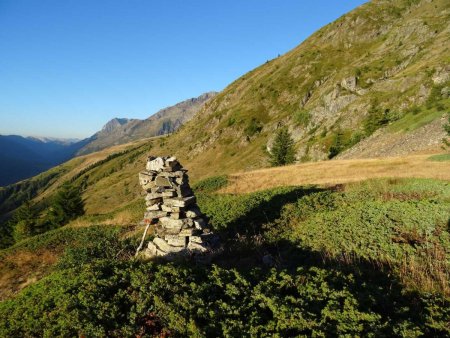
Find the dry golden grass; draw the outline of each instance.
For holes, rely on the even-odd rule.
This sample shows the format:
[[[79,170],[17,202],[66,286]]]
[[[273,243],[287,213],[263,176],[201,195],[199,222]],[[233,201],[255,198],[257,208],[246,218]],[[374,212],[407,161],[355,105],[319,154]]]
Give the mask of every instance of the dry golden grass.
[[[66,226],[69,227],[76,227],[74,228],[82,227],[86,227],[94,225],[124,225],[124,226],[132,224],[136,224],[136,216],[132,212],[128,210],[124,210],[119,212],[115,214],[112,214],[108,217],[104,219],[100,220],[94,220],[88,217],[80,217],[73,220],[69,222]],[[144,211],[142,211],[143,216]]]
[[[89,154],[76,157],[70,160],[64,164],[70,166],[74,163],[74,168],[70,170],[65,174],[60,177],[55,183],[51,185],[48,189],[44,191],[35,198],[36,202],[40,201],[52,194],[62,183],[70,179],[77,174],[88,167],[106,158],[110,155],[116,153],[124,151],[130,148],[139,146],[147,142],[151,139],[158,138],[156,137],[152,138],[148,138],[135,141],[129,143],[112,146],[108,148]]]
[[[39,250],[38,252],[22,251],[16,251],[7,255],[2,256],[2,259],[0,263],[0,271],[3,271],[0,275],[0,300],[2,300],[10,297],[28,285],[31,284],[40,279],[48,273],[48,271],[56,262],[60,253],[55,252],[48,250]]]
[[[332,185],[360,181],[373,178],[381,178],[385,177],[394,178],[430,178],[446,180],[450,180],[450,163],[446,162],[428,161],[430,154],[424,154],[399,157],[372,159],[338,160],[308,163],[273,168],[263,169],[229,175],[229,185],[220,191],[224,193],[247,193],[279,186],[295,186],[312,184],[323,185]]]

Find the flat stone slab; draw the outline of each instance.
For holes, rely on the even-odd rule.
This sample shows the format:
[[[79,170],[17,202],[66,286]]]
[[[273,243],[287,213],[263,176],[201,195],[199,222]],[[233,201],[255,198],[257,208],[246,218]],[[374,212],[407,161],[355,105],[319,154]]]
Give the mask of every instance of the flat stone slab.
[[[190,197],[178,198],[165,198],[164,200],[164,204],[168,206],[181,207],[185,207],[194,203],[195,203],[196,199],[195,196],[188,196]]]
[[[164,167],[164,161],[161,157],[157,157],[157,158],[150,160],[147,162],[146,167],[147,170],[155,171],[159,171],[163,169]]]
[[[149,206],[145,209],[148,211],[156,211],[161,210],[161,204],[159,203],[155,203],[157,204],[154,204],[150,206]]]
[[[155,211],[147,211],[144,216],[145,218],[149,219],[153,219],[158,218],[165,217],[169,214],[168,213],[163,211],[158,211],[159,210]]]
[[[189,242],[187,249],[191,251],[203,253],[209,250],[207,248],[204,244],[200,244],[195,242]]]
[[[197,234],[198,232],[198,230],[194,228],[186,228],[188,229],[183,229],[177,234],[180,236],[185,236],[190,237]]]
[[[178,235],[166,235],[164,238],[167,242],[169,245],[176,246],[186,247],[187,243],[186,237],[182,237]]]
[[[177,247],[170,245],[163,239],[158,237],[157,237],[153,239],[153,243],[161,250],[166,253],[170,253],[183,251],[185,249],[184,246],[182,247],[177,246]]]
[[[172,187],[172,183],[170,182],[169,178],[160,176],[157,176],[155,180],[155,182],[156,186],[161,187]]]
[[[179,207],[168,206],[163,204],[161,206],[161,210],[169,212],[175,212],[179,213],[179,212],[183,211],[183,208]]]

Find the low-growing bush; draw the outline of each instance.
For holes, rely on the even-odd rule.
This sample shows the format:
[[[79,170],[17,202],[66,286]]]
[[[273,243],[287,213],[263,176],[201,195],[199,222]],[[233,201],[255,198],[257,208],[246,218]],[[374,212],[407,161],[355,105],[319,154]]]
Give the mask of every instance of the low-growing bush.
[[[122,240],[118,229],[113,227],[61,228],[24,240],[5,252],[67,246],[56,267],[47,277],[25,289],[13,298],[0,303],[0,336],[86,336],[90,337],[169,336],[229,337],[290,336],[444,337],[450,335],[450,302],[448,284],[450,237],[448,225],[450,186],[445,182],[421,179],[383,179],[351,184],[330,189],[304,188],[280,188],[244,195],[226,195],[202,192],[197,193],[201,210],[210,216],[212,225],[232,250],[212,258],[216,265],[200,265],[188,260],[170,263],[160,261],[148,262],[131,259],[138,238]],[[262,236],[263,240],[251,248],[232,246],[236,232]],[[272,257],[272,264],[262,264],[267,253]],[[252,259],[251,264],[239,264]]]
[[[194,184],[192,187],[195,192],[204,193],[211,193],[216,191],[224,187],[228,184],[228,180],[227,176],[223,175],[221,176],[215,176],[204,179]]]

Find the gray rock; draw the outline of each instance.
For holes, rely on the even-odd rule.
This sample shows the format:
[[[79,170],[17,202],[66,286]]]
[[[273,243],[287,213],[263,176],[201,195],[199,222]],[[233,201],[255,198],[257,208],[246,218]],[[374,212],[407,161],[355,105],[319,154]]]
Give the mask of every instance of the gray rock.
[[[162,198],[158,198],[154,199],[146,200],[146,206],[149,207],[155,204],[161,203],[162,202]]]
[[[180,207],[168,206],[164,204],[163,205],[162,203],[161,208],[163,211],[172,212],[180,212],[184,209]]]
[[[172,219],[176,219],[177,220],[182,218],[182,214],[177,212],[172,212],[171,214],[170,212],[170,216]]]
[[[170,235],[166,235],[164,238],[167,242],[169,245],[181,247],[186,247],[187,243],[186,236]]]
[[[180,230],[184,223],[183,220],[177,219],[173,219],[169,217],[162,217],[161,219],[160,217],[160,222],[163,227],[170,228],[179,228]]]
[[[191,237],[192,236],[197,235],[199,231],[194,228],[186,228],[181,230],[178,235],[181,236]]]
[[[179,162],[177,161],[176,157],[170,157],[166,159],[166,166],[170,167],[172,170],[176,168],[179,168],[180,166]]]
[[[172,185],[168,177],[157,176],[155,180],[156,186],[161,187],[171,187]]]
[[[152,205],[147,207],[146,210],[149,211],[156,211],[161,210],[161,204],[159,203],[155,203],[157,204],[152,204]]]
[[[178,198],[164,199],[164,204],[168,206],[179,207],[185,207],[195,203],[196,199],[195,196],[188,196],[190,197]]]
[[[168,244],[164,239],[157,237],[153,239],[153,243],[162,251],[166,253],[180,252],[181,251],[185,249],[184,246],[173,246]]]
[[[187,249],[191,251],[200,253],[204,253],[209,250],[207,248],[204,244],[202,244],[194,242],[189,242]]]
[[[158,199],[161,199],[163,197],[161,193],[148,193],[145,198],[146,202],[147,201]]]
[[[357,89],[357,78],[354,76],[350,76],[352,77],[344,78],[341,82],[341,87],[342,87],[352,92],[356,91]]]
[[[161,157],[157,157],[157,158],[150,160],[147,162],[146,167],[147,170],[156,171],[158,171],[157,172],[162,170],[164,166],[164,161]]]
[[[152,219],[165,217],[169,214],[167,212],[161,211],[147,211],[144,217],[148,219]]]
[[[152,192],[152,188],[153,190],[156,186],[154,181],[151,181],[145,184],[142,184],[142,188],[146,191],[148,192]]]
[[[201,216],[202,215],[198,207],[193,207],[186,211],[186,217],[191,218],[196,218]]]
[[[199,244],[203,243],[202,237],[200,236],[190,236],[189,239],[190,242],[198,243]]]
[[[155,176],[154,175],[149,173],[150,172],[140,172],[139,175],[139,181],[140,185],[144,185],[148,183],[153,181]]]
[[[153,242],[149,242],[147,248],[144,253],[147,256],[151,258],[157,256],[157,248]]]
[[[199,219],[194,219],[193,222],[196,229],[203,229],[206,225],[206,223],[204,219],[202,218],[197,218]]]

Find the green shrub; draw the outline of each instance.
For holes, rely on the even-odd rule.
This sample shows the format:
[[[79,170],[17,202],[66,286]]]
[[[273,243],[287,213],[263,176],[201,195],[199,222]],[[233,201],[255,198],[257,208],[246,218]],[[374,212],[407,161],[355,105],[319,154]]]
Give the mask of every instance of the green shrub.
[[[244,130],[245,134],[249,137],[251,137],[256,134],[261,132],[261,131],[263,127],[260,121],[253,117],[249,122],[245,129]]]
[[[68,182],[65,182],[60,188],[53,199],[52,203],[49,210],[48,219],[49,222],[52,227],[59,227],[80,216],[84,214],[84,203],[82,199],[80,189],[72,185]]]
[[[217,176],[209,177],[198,182],[193,185],[192,187],[194,191],[202,193],[211,193],[216,191],[224,187],[228,184],[228,180],[227,176],[223,175],[221,176]]]
[[[294,115],[294,120],[297,125],[305,127],[308,125],[311,119],[311,114],[309,111],[303,110],[299,110],[301,111],[297,111]]]
[[[216,266],[199,268],[182,265],[145,263],[137,261],[98,260],[79,269],[66,269],[55,272],[43,280],[31,286],[14,299],[0,303],[0,335],[5,337],[18,336],[87,336],[91,337],[156,336],[162,335],[223,337],[236,336],[367,336],[372,337],[410,335],[414,332],[428,336],[444,336],[450,332],[448,327],[449,301],[430,295],[420,296],[406,292],[402,294],[395,283],[374,279],[370,285],[360,278],[370,278],[358,272],[353,274],[335,267],[300,267],[292,271],[274,269],[267,271],[254,269],[247,275],[234,269],[226,269]]]
[[[432,161],[444,162],[445,161],[450,161],[450,154],[440,154],[436,155],[433,155],[428,158],[427,159],[427,160]]]
[[[217,265],[197,265],[190,261],[173,263],[130,260],[137,239],[122,241],[119,230],[113,227],[61,228],[22,241],[4,252],[67,247],[57,266],[50,275],[26,288],[13,298],[0,303],[0,337],[33,336],[86,336],[90,337],[169,336],[185,337],[192,336],[220,337],[299,336],[333,337],[340,336],[388,337],[444,337],[450,335],[450,300],[442,282],[448,283],[448,271],[450,236],[448,225],[450,186],[447,182],[422,179],[385,179],[362,182],[327,190],[310,188],[280,188],[244,195],[198,194],[200,207],[211,217],[211,222],[221,233],[228,246],[233,244],[236,234],[258,234],[263,236],[261,243],[250,250],[237,250],[233,245],[230,259],[225,253],[215,258]],[[435,288],[417,283],[413,289],[405,276],[411,278],[426,278],[434,282]],[[258,262],[269,251],[277,262],[271,270]],[[260,259],[244,266],[235,263],[256,257]]]

